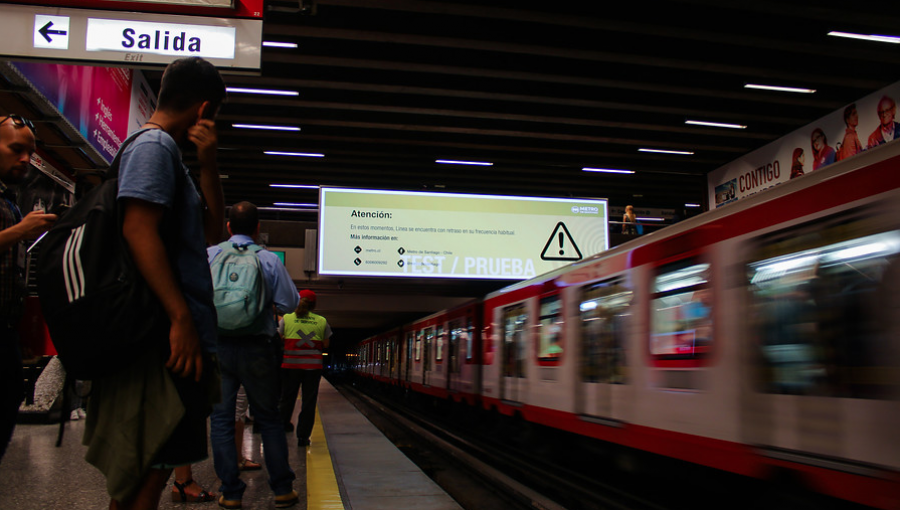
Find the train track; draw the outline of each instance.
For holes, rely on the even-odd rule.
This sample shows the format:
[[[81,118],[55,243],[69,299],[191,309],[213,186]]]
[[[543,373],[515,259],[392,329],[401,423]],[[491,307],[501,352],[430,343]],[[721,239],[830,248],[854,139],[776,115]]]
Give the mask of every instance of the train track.
[[[614,481],[606,482],[579,471],[580,463],[567,467],[557,462],[549,462],[540,454],[531,454],[527,449],[510,447],[499,442],[496,438],[437,422],[435,416],[417,411],[385,398],[376,398],[349,384],[338,384],[337,388],[415,462],[467,510],[493,509],[592,510],[606,509],[619,510],[666,510],[677,507],[664,505],[635,492],[634,483],[621,483],[621,476],[616,476]]]

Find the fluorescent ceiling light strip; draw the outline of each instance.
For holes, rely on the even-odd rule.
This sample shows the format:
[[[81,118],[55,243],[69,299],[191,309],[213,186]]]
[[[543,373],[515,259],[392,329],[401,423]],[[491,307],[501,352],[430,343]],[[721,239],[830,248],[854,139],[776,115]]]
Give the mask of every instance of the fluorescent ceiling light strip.
[[[293,131],[299,131],[302,129],[300,127],[292,126],[283,126],[265,125],[243,124],[232,124],[232,127],[237,128],[249,129],[270,130]]]
[[[287,207],[312,208],[317,208],[319,204],[311,203],[291,203],[277,202],[272,205],[278,206]]]
[[[767,85],[753,84],[745,84],[744,88],[764,90],[775,91],[789,92],[798,93],[815,93],[816,89],[789,87]]]
[[[701,205],[697,203],[686,203],[684,207],[697,208],[701,207]]]
[[[271,155],[285,156],[302,157],[324,157],[324,154],[316,153],[301,153],[291,152],[269,151],[264,151],[264,154]]]
[[[486,162],[465,161],[449,160],[436,160],[435,163],[448,164],[470,165],[485,166],[492,166],[494,163]]]
[[[286,184],[270,184],[270,187],[281,188],[292,188],[313,189],[317,189],[320,187],[317,185],[308,185]]]
[[[636,220],[640,221],[657,222],[661,222],[666,221],[662,218],[650,217],[636,217]]]
[[[641,152],[656,153],[671,154],[688,155],[692,155],[695,153],[691,151],[683,151],[667,150],[657,149],[639,148],[638,151]]]
[[[296,91],[280,90],[233,87],[227,87],[226,91],[230,93],[244,93],[251,94],[270,95],[293,96],[298,96],[300,92]]]
[[[291,43],[271,41],[263,41],[261,46],[267,47],[290,48],[296,48],[299,46],[295,43]]]
[[[608,173],[627,174],[633,174],[636,172],[631,170],[614,169],[596,168],[584,167],[581,171],[592,172]]]
[[[897,44],[900,43],[900,37],[870,34],[870,35],[832,31],[826,35],[832,36],[856,39]]]
[[[735,129],[745,129],[748,127],[745,125],[726,123],[711,122],[691,120],[686,120],[684,124],[693,125],[716,127]]]

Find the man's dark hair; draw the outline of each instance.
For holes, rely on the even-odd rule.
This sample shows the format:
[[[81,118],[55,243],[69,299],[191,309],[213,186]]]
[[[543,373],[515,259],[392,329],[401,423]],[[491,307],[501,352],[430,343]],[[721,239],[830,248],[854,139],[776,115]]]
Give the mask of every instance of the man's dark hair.
[[[169,64],[163,74],[158,99],[158,106],[159,110],[182,111],[198,103],[205,101],[210,101],[214,112],[224,102],[226,95],[226,89],[224,81],[215,66],[200,57],[189,57],[176,60]]]
[[[259,216],[257,207],[253,204],[247,201],[243,201],[232,206],[229,215],[229,224],[232,234],[238,234],[252,236],[255,232],[259,222]]]

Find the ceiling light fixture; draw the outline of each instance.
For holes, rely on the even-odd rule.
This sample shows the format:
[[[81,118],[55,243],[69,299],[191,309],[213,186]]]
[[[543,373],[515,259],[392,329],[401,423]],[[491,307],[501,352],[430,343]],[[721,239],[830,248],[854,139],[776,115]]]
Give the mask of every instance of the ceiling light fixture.
[[[281,188],[292,188],[313,189],[317,189],[320,187],[317,185],[308,185],[286,184],[270,184],[270,187]]]
[[[271,155],[285,156],[300,157],[315,157],[319,158],[324,157],[324,154],[316,153],[307,153],[291,152],[269,151],[264,151],[264,154]]]
[[[596,168],[584,167],[581,171],[592,172],[608,173],[627,174],[634,174],[636,171],[628,170],[616,169]]]
[[[685,207],[694,208],[700,208],[701,206],[700,204],[696,203],[687,203],[686,202]]]
[[[900,37],[870,34],[870,35],[850,33],[835,31],[830,31],[827,35],[831,36],[865,40],[879,42],[900,44]]]
[[[692,125],[727,128],[732,129],[745,129],[748,127],[745,125],[726,123],[711,122],[691,120],[686,120],[684,124]]]
[[[301,128],[300,127],[292,126],[285,126],[265,125],[243,124],[232,124],[233,129],[234,128],[266,130],[296,131],[300,132]]]
[[[797,93],[806,93],[811,94],[816,92],[816,89],[789,87],[767,85],[753,84],[745,84],[744,88],[764,90],[773,91],[790,92]]]
[[[465,161],[449,160],[435,160],[436,163],[447,164],[469,165],[486,166],[492,166],[494,163],[486,162]]]
[[[229,93],[243,93],[252,94],[269,95],[292,96],[299,96],[299,92],[297,91],[280,90],[247,88],[235,87],[227,87],[226,90]]]
[[[665,221],[664,218],[652,217],[636,217],[636,220],[640,221],[651,222],[661,222]]]
[[[639,148],[638,150],[639,152],[658,153],[669,154],[688,155],[692,155],[695,153],[691,151],[685,151],[665,150],[659,149]]]
[[[277,202],[272,205],[286,207],[312,208],[318,208],[318,204],[312,203],[293,203]]]
[[[262,46],[266,47],[289,48],[295,49],[298,47],[297,43],[278,42],[274,41],[263,41]]]

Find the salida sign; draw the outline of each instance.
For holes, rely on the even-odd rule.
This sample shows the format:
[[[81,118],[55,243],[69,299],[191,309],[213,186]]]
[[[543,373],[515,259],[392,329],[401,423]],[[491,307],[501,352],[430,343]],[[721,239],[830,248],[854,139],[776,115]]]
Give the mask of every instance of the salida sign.
[[[235,36],[235,27],[144,22],[90,18],[87,25],[86,50],[91,51],[128,51],[176,56],[200,56],[212,58],[234,58]]]

